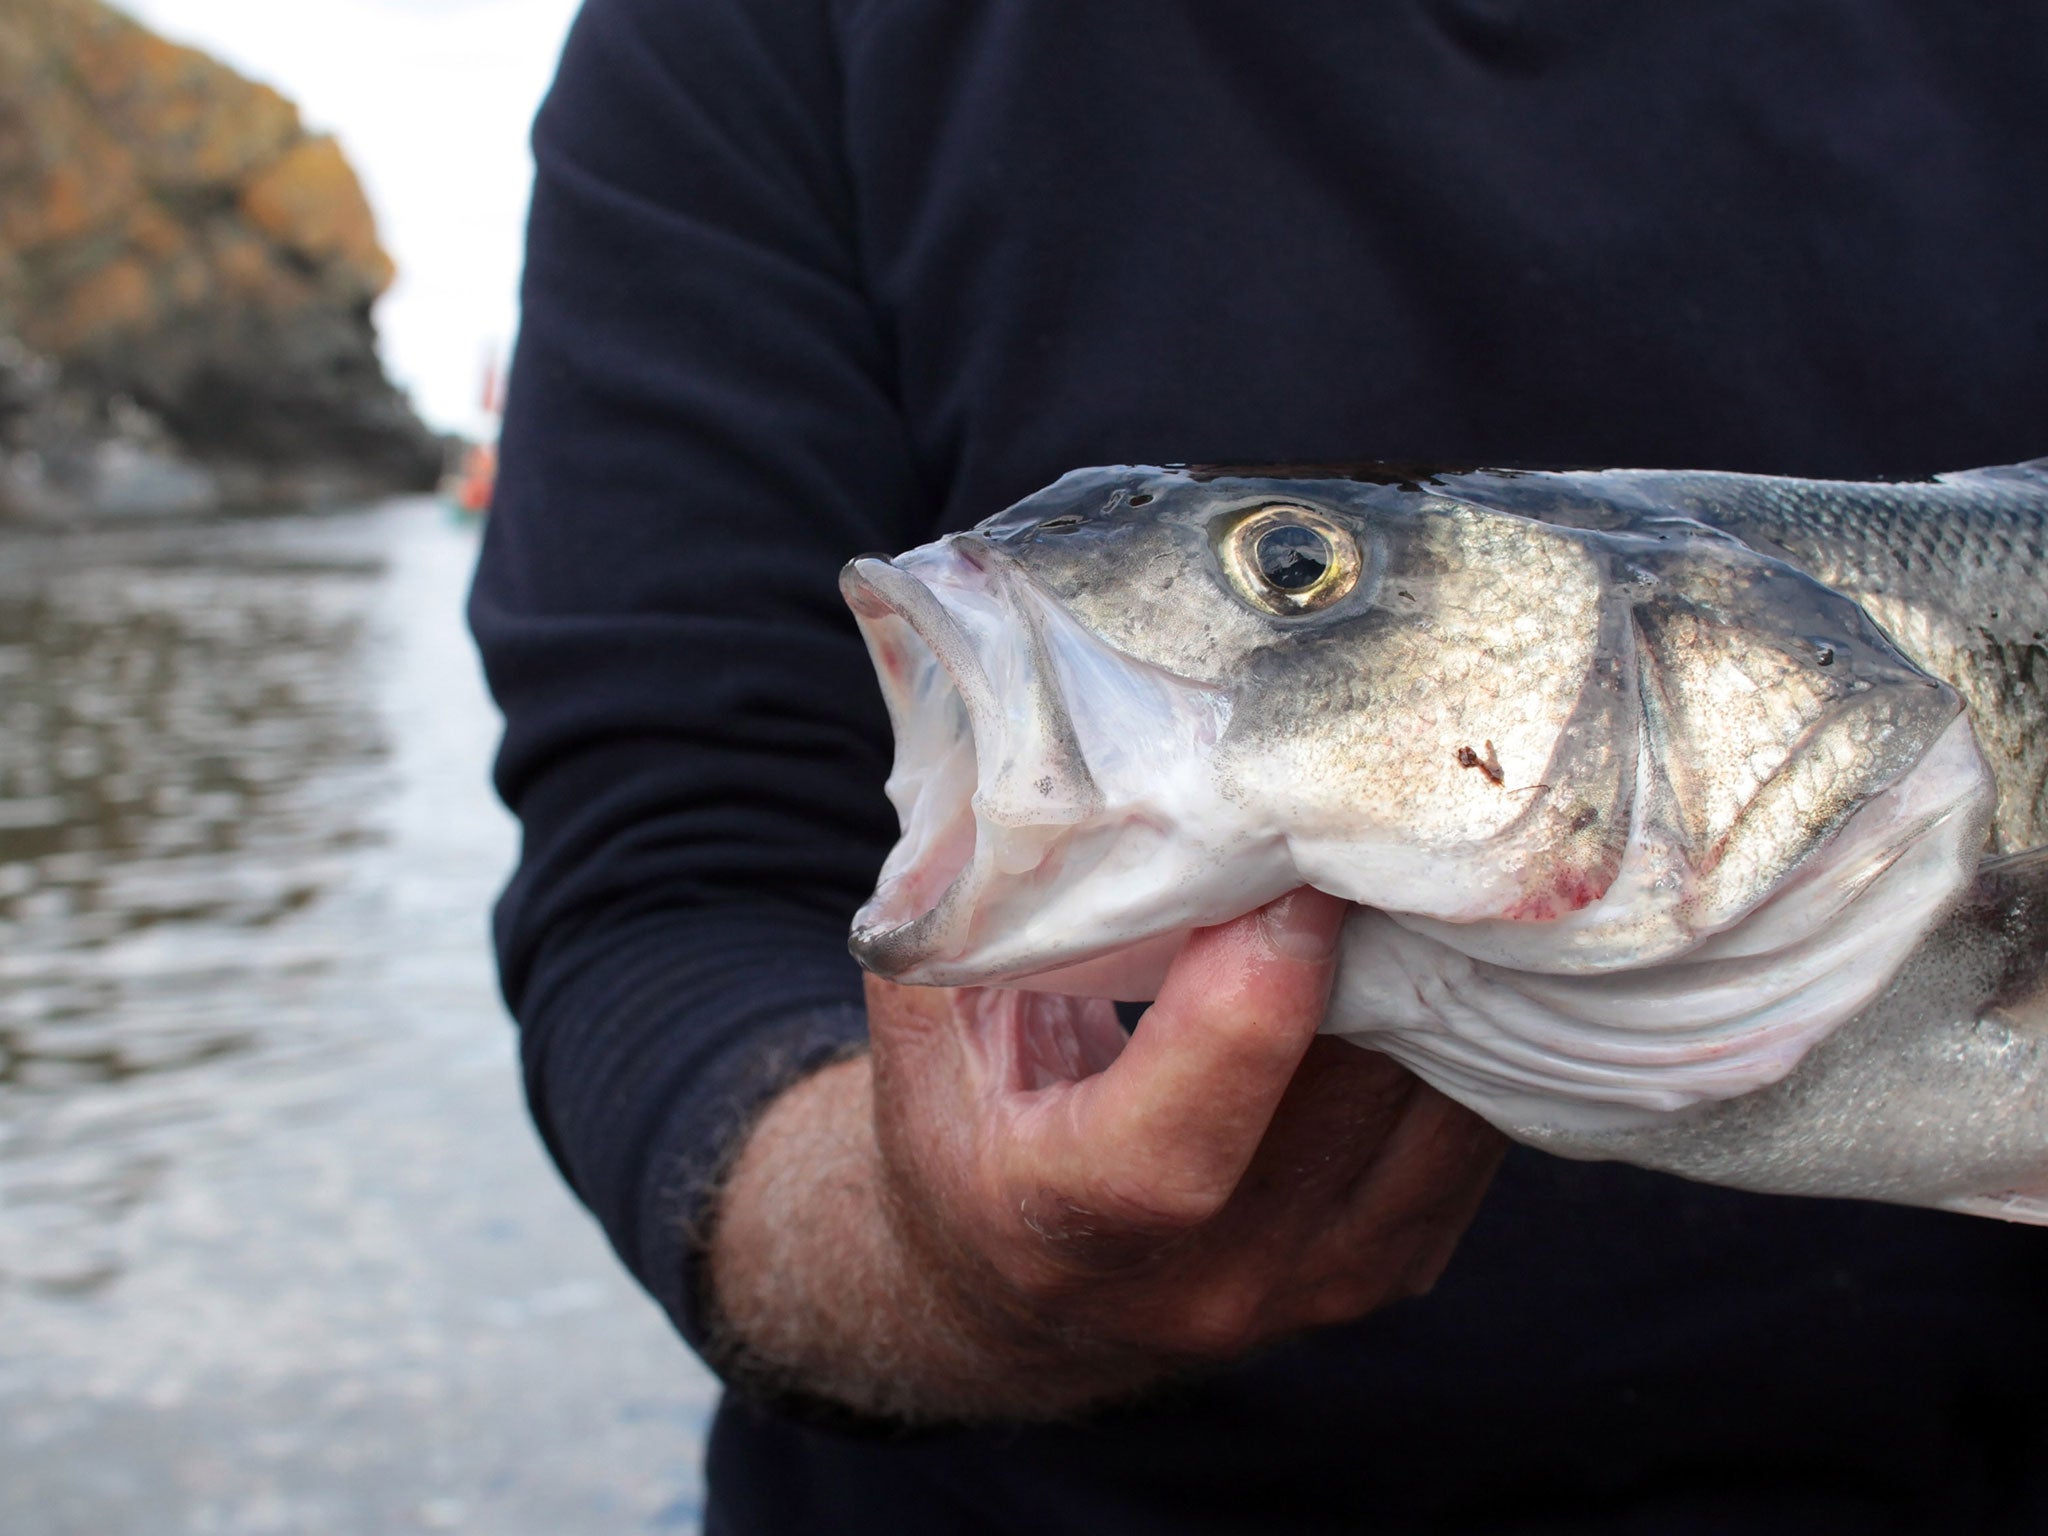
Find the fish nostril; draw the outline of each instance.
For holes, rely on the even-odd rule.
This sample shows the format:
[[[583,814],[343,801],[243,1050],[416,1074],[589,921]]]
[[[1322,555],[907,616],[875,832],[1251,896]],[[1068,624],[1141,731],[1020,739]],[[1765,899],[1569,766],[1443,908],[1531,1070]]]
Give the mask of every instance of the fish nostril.
[[[1151,493],[1140,493],[1129,498],[1128,505],[1132,507],[1140,507],[1148,504],[1155,499]]]
[[[1046,520],[1039,524],[1036,531],[1051,534],[1062,534],[1074,531],[1080,527],[1083,520],[1078,514],[1064,514]]]

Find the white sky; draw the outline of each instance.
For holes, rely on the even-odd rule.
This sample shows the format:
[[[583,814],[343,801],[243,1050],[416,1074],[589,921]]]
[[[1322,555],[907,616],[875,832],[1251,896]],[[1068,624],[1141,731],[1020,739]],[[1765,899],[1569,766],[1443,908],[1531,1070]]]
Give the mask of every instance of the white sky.
[[[299,105],[310,129],[336,133],[362,179],[400,276],[376,311],[387,368],[432,426],[475,432],[484,425],[477,396],[485,357],[507,357],[515,326],[521,236],[531,174],[526,135],[578,0],[114,0],[120,7],[173,40],[199,46],[242,73],[275,87]]]

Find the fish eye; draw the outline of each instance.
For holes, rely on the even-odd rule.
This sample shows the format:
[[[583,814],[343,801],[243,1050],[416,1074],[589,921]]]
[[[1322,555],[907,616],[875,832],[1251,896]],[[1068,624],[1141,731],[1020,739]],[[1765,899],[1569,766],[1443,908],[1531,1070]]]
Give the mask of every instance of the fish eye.
[[[1340,599],[1355,586],[1361,564],[1357,546],[1348,532],[1328,518],[1303,507],[1280,504],[1260,507],[1232,521],[1218,544],[1223,566],[1234,587],[1253,605],[1276,615],[1298,615],[1317,611]]]
[[[1295,594],[1312,588],[1326,576],[1333,557],[1327,536],[1303,524],[1278,524],[1259,536],[1252,550],[1252,558],[1265,582],[1280,591]]]

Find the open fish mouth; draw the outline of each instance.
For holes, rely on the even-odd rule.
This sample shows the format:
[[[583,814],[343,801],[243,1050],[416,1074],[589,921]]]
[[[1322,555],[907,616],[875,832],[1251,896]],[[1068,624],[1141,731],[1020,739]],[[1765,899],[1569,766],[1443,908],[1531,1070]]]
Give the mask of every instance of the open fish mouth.
[[[1212,750],[1228,722],[1228,700],[1218,691],[1153,669],[1109,647],[1074,621],[1009,558],[976,535],[957,535],[893,559],[862,557],[843,569],[840,585],[865,638],[891,719],[897,751],[886,789],[902,828],[870,899],[855,916],[849,948],[864,968],[891,979],[934,985],[995,982],[1143,997],[1196,923],[1217,920],[1198,873],[1215,862],[1214,840],[1203,828],[1226,818],[1208,803],[1194,760]]]
[[[864,966],[885,976],[924,980],[932,963],[965,950],[980,897],[997,876],[1027,874],[1042,865],[1058,832],[1094,817],[1101,802],[1055,684],[1031,610],[1009,589],[1021,579],[982,540],[959,537],[894,560],[870,557],[851,562],[842,574],[842,589],[858,621],[882,686],[896,741],[896,758],[886,789],[902,823],[902,835],[883,868],[875,892],[856,917],[851,949]]]
[[[979,763],[968,697],[987,711],[990,691],[986,675],[957,623],[923,584],[884,560],[869,558],[848,565],[841,585],[858,620],[884,692],[896,744],[896,759],[887,790],[900,815],[902,833],[882,872],[876,890],[859,912],[853,932],[853,950],[868,968],[886,970],[893,953],[917,945],[918,929],[936,928],[937,910],[971,863],[976,839],[972,803]]]

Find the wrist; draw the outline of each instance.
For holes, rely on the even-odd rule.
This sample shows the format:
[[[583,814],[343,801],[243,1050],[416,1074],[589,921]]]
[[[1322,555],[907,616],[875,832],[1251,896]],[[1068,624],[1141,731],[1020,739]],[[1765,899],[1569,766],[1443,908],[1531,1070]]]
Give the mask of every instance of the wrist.
[[[869,1063],[863,1058],[832,1065],[793,1086],[770,1105],[737,1157],[720,1200],[709,1262],[713,1362],[738,1389],[770,1399],[825,1400],[865,1417],[903,1423],[1056,1417],[1138,1388],[1162,1373],[1166,1364],[1092,1346],[1009,1303],[998,1283],[967,1255],[944,1244],[890,1177],[875,1136]]]

